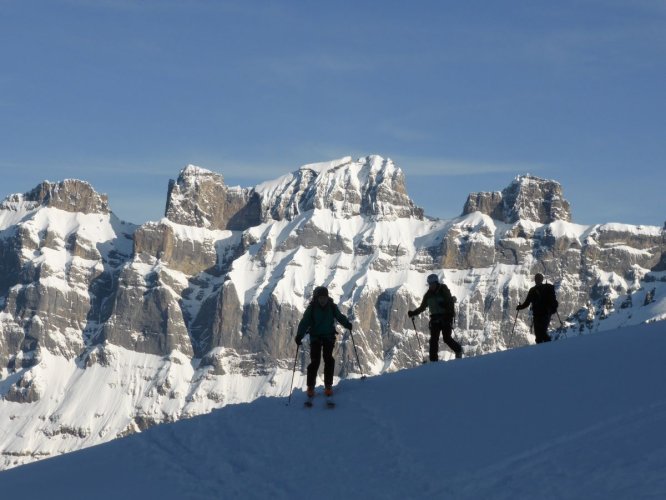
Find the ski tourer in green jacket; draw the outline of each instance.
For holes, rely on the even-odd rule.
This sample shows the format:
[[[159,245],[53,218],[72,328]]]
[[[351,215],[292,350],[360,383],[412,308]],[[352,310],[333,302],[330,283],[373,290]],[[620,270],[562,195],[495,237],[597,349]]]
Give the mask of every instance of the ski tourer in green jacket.
[[[346,316],[342,314],[337,306],[328,295],[328,290],[324,287],[318,287],[315,291],[313,299],[307,307],[301,320],[298,326],[296,342],[300,343],[304,336],[309,333],[311,340],[317,340],[329,338],[334,338],[336,333],[335,324],[336,319],[345,329],[352,329],[352,325]]]
[[[352,325],[348,318],[342,314],[338,308],[328,295],[328,291],[324,286],[315,288],[312,301],[306,309],[298,327],[297,335],[295,339],[296,344],[300,346],[303,338],[306,334],[310,334],[310,351],[311,361],[307,368],[307,394],[309,398],[314,397],[317,373],[322,355],[324,360],[324,374],[325,396],[332,396],[332,389],[335,361],[333,357],[336,330],[335,325],[336,320],[351,331]]]

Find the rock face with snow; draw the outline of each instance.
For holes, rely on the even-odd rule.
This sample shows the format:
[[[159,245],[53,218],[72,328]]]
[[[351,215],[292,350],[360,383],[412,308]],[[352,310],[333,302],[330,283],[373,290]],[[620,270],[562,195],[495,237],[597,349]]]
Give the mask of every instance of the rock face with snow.
[[[40,362],[45,351],[67,360],[73,360],[84,350],[90,325],[95,321],[97,311],[104,298],[92,292],[107,269],[129,257],[131,248],[131,236],[115,233],[123,224],[110,214],[105,196],[97,194],[89,184],[79,181],[69,180],[55,184],[46,182],[24,195],[9,196],[0,206],[0,219],[2,223],[0,235],[0,288],[0,364],[6,373],[15,373],[19,377],[11,384],[6,384],[3,396],[5,400],[20,403],[32,403],[39,399],[46,389],[29,370]],[[96,238],[100,232],[105,235],[107,241],[101,242]]]
[[[360,215],[376,219],[391,220],[398,218],[412,217],[419,220],[423,220],[423,211],[414,205],[407,195],[403,173],[389,159],[373,156],[354,162],[349,156],[332,162],[305,165],[295,172],[273,182],[260,185],[257,190],[261,197],[265,220],[271,219],[275,220],[292,219],[297,215],[315,209],[325,209],[346,218]]]
[[[55,208],[70,212],[78,212],[86,214],[97,213],[109,213],[107,196],[96,193],[91,185],[83,181],[70,179],[57,183],[45,181],[31,191],[22,195],[11,195],[0,204],[0,209],[9,210],[16,210],[18,206],[30,207],[35,208],[41,206]]]
[[[276,180],[250,188],[227,188],[220,174],[189,165],[169,187],[164,219],[137,226],[119,221],[109,210],[106,198],[81,181],[45,183],[29,193],[9,196],[0,206],[0,418],[8,417],[11,429],[1,438],[2,466],[7,467],[136,432],[154,424],[203,413],[221,405],[289,392],[296,328],[314,287],[324,284],[352,322],[361,365],[357,363],[349,334],[340,331],[336,352],[336,376],[344,377],[398,370],[419,364],[421,355],[407,311],[416,307],[425,291],[425,277],[435,271],[458,298],[455,334],[469,357],[532,342],[527,311],[518,318],[514,335],[515,305],[525,297],[535,272],[541,272],[557,287],[563,337],[666,317],[665,230],[659,227],[612,224],[585,226],[572,223],[570,209],[557,182],[520,175],[502,192],[470,194],[460,217],[449,220],[431,220],[408,198],[403,172],[388,159],[373,156],[306,165]],[[298,360],[297,385],[302,385],[307,345]],[[427,318],[417,318],[421,344],[426,343]],[[452,356],[442,344],[442,360]]]
[[[258,199],[254,193],[249,190],[237,188],[228,188],[224,183],[222,175],[191,165],[182,170],[177,180],[171,180],[169,184],[167,204],[165,216],[170,220],[179,224],[211,229],[237,229],[241,230],[252,225],[258,225],[260,217]]]
[[[463,210],[463,215],[478,211],[490,216],[494,219],[507,223],[514,223],[520,220],[527,220],[544,224],[548,224],[555,221],[571,221],[570,204],[564,199],[560,183],[527,175],[516,178],[503,192],[485,192],[471,193],[468,198]]]

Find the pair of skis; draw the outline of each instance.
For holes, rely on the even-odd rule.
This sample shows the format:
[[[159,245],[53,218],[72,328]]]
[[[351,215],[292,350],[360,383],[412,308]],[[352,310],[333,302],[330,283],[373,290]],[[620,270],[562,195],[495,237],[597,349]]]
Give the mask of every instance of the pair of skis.
[[[335,403],[332,396],[326,396],[326,402],[325,400],[326,408],[330,409],[335,408]],[[309,396],[305,402],[304,401],[304,406],[307,408],[312,408],[314,405],[314,400],[315,396]]]
[[[301,343],[297,343],[297,347],[292,372],[292,376],[290,386],[290,392],[288,400],[286,405],[289,406],[293,392],[293,384],[297,361]],[[361,381],[367,378],[365,374],[363,373],[363,369],[359,358],[351,328],[349,330],[350,337],[351,337],[357,362],[361,371]],[[327,396],[326,401],[326,408],[335,408],[335,403],[332,398],[332,396]],[[305,407],[311,408],[313,404],[312,398],[310,396],[305,403]],[[292,331],[292,337],[293,335],[293,329]]]

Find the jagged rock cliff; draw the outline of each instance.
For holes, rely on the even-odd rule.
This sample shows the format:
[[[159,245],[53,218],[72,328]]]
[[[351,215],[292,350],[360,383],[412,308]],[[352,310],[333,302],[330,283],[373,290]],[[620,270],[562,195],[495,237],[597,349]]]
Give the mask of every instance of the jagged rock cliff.
[[[557,221],[571,221],[571,216],[569,204],[564,198],[560,184],[554,181],[541,179],[528,175],[516,178],[503,192],[479,192],[470,194],[463,209],[463,215],[478,211],[490,216],[494,219],[507,223],[514,223],[521,220],[525,220],[547,224]]]
[[[112,245],[104,249],[94,236],[102,226],[107,235],[124,225],[109,213],[106,197],[98,194],[85,182],[69,180],[55,184],[44,182],[28,194],[9,196],[0,206],[0,214],[4,223],[0,235],[0,303],[2,307],[2,320],[0,329],[0,367],[12,369],[30,366],[36,362],[40,349],[45,349],[69,359],[74,357],[84,348],[83,336],[96,303],[89,289],[103,273],[105,266],[122,260],[121,252]],[[117,245],[125,250],[124,258],[129,256],[129,248],[126,242],[131,240],[132,226],[127,224],[129,233],[121,236],[125,243]],[[102,262],[102,253],[106,254],[108,262]]]
[[[2,443],[4,467],[122,436],[157,423],[201,413],[224,404],[288,393],[296,327],[313,288],[324,283],[354,324],[354,335],[362,366],[357,365],[348,334],[340,335],[336,352],[338,377],[380,373],[415,366],[421,357],[408,311],[421,300],[427,274],[438,272],[458,298],[456,332],[468,355],[479,355],[532,342],[527,312],[518,318],[514,335],[515,305],[524,297],[537,270],[557,285],[563,327],[556,334],[563,336],[618,327],[623,324],[666,318],[665,231],[661,227],[612,224],[584,226],[571,223],[571,211],[558,182],[520,175],[502,192],[470,194],[460,217],[450,220],[431,220],[408,198],[403,172],[389,160],[377,156],[307,165],[279,179],[250,188],[227,188],[221,175],[190,165],[169,186],[164,219],[137,227],[120,221],[110,212],[106,198],[81,181],[42,184],[28,194],[9,196],[0,206],[0,416],[11,423]],[[427,320],[420,317],[416,325],[422,335],[427,331]],[[298,362],[301,371],[307,363],[307,348]],[[85,398],[87,413],[77,405]],[[442,359],[451,358],[443,345]]]
[[[101,213],[106,215],[109,211],[107,196],[98,194],[89,183],[83,181],[69,179],[58,183],[53,183],[45,181],[31,191],[22,195],[17,194],[7,197],[0,205],[0,209],[10,211],[29,210],[41,207],[50,207],[69,212],[77,212],[85,214]]]
[[[191,165],[182,170],[177,180],[171,180],[169,184],[167,204],[165,214],[168,219],[179,224],[203,228],[225,230],[242,230],[260,222],[260,209],[257,196],[252,190],[236,188],[230,188],[225,185],[222,175]]]
[[[407,195],[403,172],[389,160],[374,155],[355,162],[349,157],[330,162],[305,165],[296,172],[274,181],[259,185],[256,189],[262,200],[263,220],[271,219],[275,220],[292,219],[299,214],[316,209],[325,209],[345,218],[362,215],[377,220],[392,220],[399,218],[411,217],[419,220],[423,220],[423,211],[414,205]]]

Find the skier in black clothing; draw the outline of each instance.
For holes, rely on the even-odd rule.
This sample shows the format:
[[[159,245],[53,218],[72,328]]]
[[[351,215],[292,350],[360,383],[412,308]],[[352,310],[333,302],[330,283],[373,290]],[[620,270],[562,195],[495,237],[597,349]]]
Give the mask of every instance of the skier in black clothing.
[[[556,298],[554,286],[551,284],[543,283],[544,277],[541,273],[537,273],[534,278],[536,285],[529,290],[526,300],[515,308],[518,310],[526,309],[531,303],[532,309],[534,331],[537,343],[549,342],[551,339],[547,332],[551,316],[557,311],[558,305]]]
[[[408,316],[411,318],[423,312],[428,307],[430,314],[430,319],[429,326],[430,330],[429,351],[429,357],[430,361],[438,361],[439,338],[440,332],[447,346],[454,351],[456,358],[462,358],[463,352],[461,345],[452,337],[452,333],[453,321],[455,313],[454,299],[445,283],[440,283],[437,274],[432,274],[427,277],[428,289],[423,298],[420,306],[414,310],[408,311]]]

